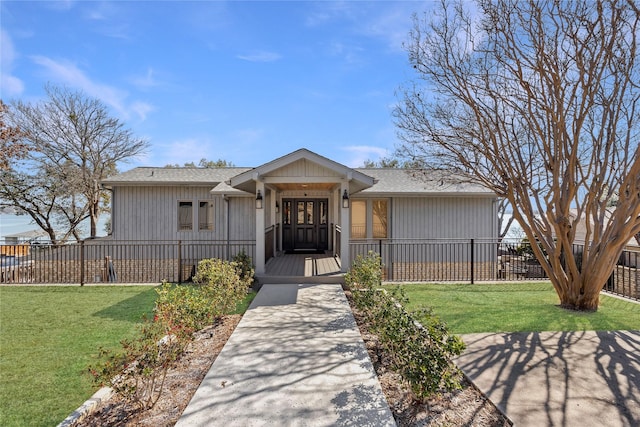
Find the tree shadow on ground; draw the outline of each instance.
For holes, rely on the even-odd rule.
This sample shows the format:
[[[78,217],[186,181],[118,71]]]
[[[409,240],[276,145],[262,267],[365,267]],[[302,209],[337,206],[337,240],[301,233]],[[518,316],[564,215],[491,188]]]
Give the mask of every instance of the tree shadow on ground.
[[[502,410],[518,425],[558,425],[567,426],[602,422],[610,426],[632,426],[640,424],[640,331],[588,332],[572,332],[516,333],[508,334],[472,334],[463,336],[468,350],[457,359],[457,364],[474,383]]]

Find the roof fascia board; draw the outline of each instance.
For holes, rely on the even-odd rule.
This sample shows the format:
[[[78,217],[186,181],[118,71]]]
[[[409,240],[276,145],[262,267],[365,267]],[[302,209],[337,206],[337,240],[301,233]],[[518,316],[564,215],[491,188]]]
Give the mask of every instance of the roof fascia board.
[[[293,183],[340,183],[344,181],[344,179],[337,177],[310,177],[304,176],[306,177],[262,177],[261,182],[268,184]]]
[[[208,186],[210,187],[215,186],[220,182],[216,181],[101,181],[102,185],[106,187],[123,186]]]
[[[391,197],[395,197],[399,198],[404,197],[418,198],[431,197],[435,198],[438,197],[446,197],[463,198],[467,197],[478,198],[499,198],[496,194],[492,193],[464,192],[451,192],[443,193],[421,192],[408,192],[404,193],[400,192],[359,192],[357,193],[352,193],[354,198]]]

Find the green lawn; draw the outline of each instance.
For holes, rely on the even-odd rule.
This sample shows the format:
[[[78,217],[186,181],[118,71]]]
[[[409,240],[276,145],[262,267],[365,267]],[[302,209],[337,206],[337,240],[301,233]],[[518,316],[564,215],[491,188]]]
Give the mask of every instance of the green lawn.
[[[402,286],[409,300],[408,309],[412,310],[421,307],[431,307],[440,318],[445,321],[453,333],[460,334],[482,332],[529,332],[552,331],[609,330],[640,330],[640,304],[626,301],[605,295],[601,295],[601,304],[597,312],[587,313],[569,311],[558,307],[559,299],[552,286],[547,282],[528,283],[482,284],[410,284]]]
[[[121,340],[133,336],[144,312],[151,313],[157,295],[152,286],[114,286],[92,287],[0,287],[0,426],[55,426],[92,395],[95,389],[89,376],[85,374],[88,365],[95,362],[94,357],[101,346],[105,348],[118,348]],[[237,313],[243,313],[255,293],[251,293],[243,304],[238,306]]]
[[[100,346],[107,348],[117,348],[121,339],[133,336],[142,314],[151,312],[157,295],[152,286],[57,287],[0,287],[0,425],[13,426],[55,426],[86,400],[95,390],[90,378],[85,372]]]

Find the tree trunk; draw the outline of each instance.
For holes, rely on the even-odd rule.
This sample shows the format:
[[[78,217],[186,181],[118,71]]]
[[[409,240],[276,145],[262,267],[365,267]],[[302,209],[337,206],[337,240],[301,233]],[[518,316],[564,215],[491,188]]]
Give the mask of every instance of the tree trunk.
[[[92,213],[90,216],[90,237],[95,237],[97,234],[97,220],[96,216]]]
[[[590,286],[586,288],[577,284],[569,284],[569,292],[559,293],[560,299],[560,306],[566,309],[580,311],[597,311],[599,304],[599,297],[602,286]]]
[[[99,216],[99,200],[93,202],[89,209],[90,217],[90,237],[96,237],[97,233],[97,224]]]
[[[560,304],[563,308],[581,311],[597,311],[599,304],[599,299],[600,293],[611,275],[617,263],[617,257],[610,254],[596,253],[589,253],[583,252],[581,255],[582,259],[572,269],[565,265],[564,269],[558,268],[559,274],[550,274],[549,276],[557,292],[560,299]],[[567,257],[565,264],[576,262],[576,257]],[[573,278],[571,274],[571,271],[579,271],[578,275]]]

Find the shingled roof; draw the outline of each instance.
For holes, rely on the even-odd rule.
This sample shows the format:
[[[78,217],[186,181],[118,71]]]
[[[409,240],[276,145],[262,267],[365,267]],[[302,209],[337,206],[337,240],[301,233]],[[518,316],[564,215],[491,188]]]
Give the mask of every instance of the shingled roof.
[[[369,196],[411,195],[422,196],[429,194],[436,195],[451,195],[480,196],[487,197],[494,196],[494,193],[479,185],[466,182],[453,178],[449,175],[437,174],[425,175],[421,171],[402,169],[357,168],[353,170],[376,179],[375,183],[370,187],[356,193]],[[102,184],[107,187],[124,186],[188,185],[193,186],[210,186],[213,193],[245,193],[228,185],[230,179],[253,169],[240,167],[222,168],[184,168],[162,167],[138,167],[104,180]]]
[[[138,167],[133,169],[119,174],[102,181],[102,184],[108,187],[133,185],[137,186],[144,185],[198,185],[214,187],[218,183],[226,181],[232,177],[251,169],[247,168],[232,167],[230,168],[186,168],[182,167],[178,168],[172,167]]]
[[[424,172],[416,170],[381,168],[360,168],[355,170],[357,170],[376,179],[377,182],[371,187],[359,193],[365,195],[390,195],[394,194],[403,195],[423,195],[427,194],[450,195],[456,195],[463,192],[465,196],[473,195],[482,196],[495,196],[495,193],[479,185],[463,181],[452,176],[434,172],[426,175]]]

